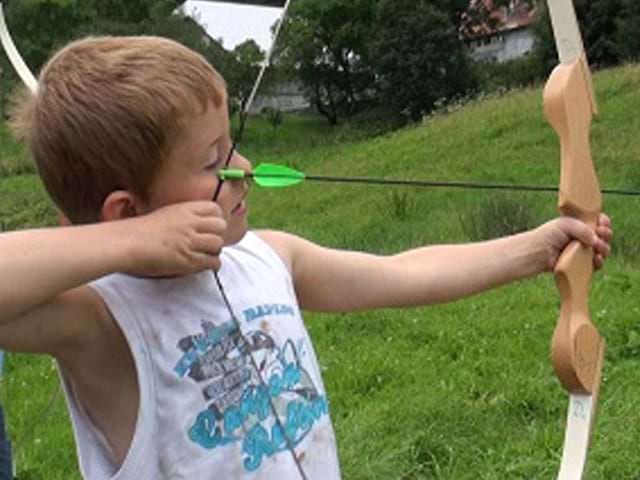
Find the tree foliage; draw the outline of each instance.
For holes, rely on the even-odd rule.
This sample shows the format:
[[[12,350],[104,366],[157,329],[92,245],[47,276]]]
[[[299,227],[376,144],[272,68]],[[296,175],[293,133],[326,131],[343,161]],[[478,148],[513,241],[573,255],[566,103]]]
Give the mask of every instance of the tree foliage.
[[[366,105],[374,80],[374,74],[369,57],[368,42],[373,34],[374,20],[374,12],[371,6],[377,0],[299,0],[295,4],[286,20],[286,27],[282,33],[280,54],[277,61],[296,75],[306,87],[309,97],[320,113],[326,116],[331,123],[337,123],[339,116],[357,113]]]
[[[231,56],[227,57],[226,62],[227,67],[223,68],[225,77],[228,87],[232,93],[234,104],[232,104],[232,110],[243,108],[248,100],[254,85],[262,63],[265,59],[265,54],[260,48],[254,40],[247,40],[234,48]]]
[[[584,40],[585,50],[591,64],[598,68],[616,65],[626,60],[637,59],[640,45],[640,6],[636,0],[573,0]],[[545,2],[540,2],[540,17],[535,27],[537,39],[536,51],[545,65],[548,73],[557,63],[557,54],[549,17]]]
[[[618,52],[622,61],[636,61],[640,60],[640,3],[636,0],[621,0],[620,13],[617,19],[616,43],[619,47]]]
[[[538,12],[534,30],[537,37],[535,50],[529,57],[498,68],[473,68],[462,39],[471,33],[478,24],[492,25],[495,20],[489,7],[510,7],[512,0],[494,0],[490,2],[474,0],[297,0],[287,21],[279,58],[304,84],[313,103],[332,123],[373,106],[415,119],[429,112],[443,99],[447,101],[474,90],[480,81],[474,72],[482,72],[482,85],[516,86],[546,76],[557,63],[557,54],[545,2],[541,0],[521,0]],[[640,57],[640,3],[635,0],[574,0],[590,62],[597,67],[604,67]],[[504,75],[509,78],[496,81],[486,78],[487,74]]]
[[[451,100],[476,88],[478,79],[471,65],[462,39],[478,24],[492,21],[487,2],[480,0],[293,0],[278,46],[275,71],[281,76],[281,71],[302,83],[311,102],[331,123],[368,111],[385,112],[414,120],[428,113],[442,100]],[[31,67],[37,71],[55,49],[73,39],[90,34],[152,34],[173,38],[203,54],[226,78],[234,105],[238,106],[246,100],[264,55],[255,44],[247,43],[227,53],[217,41],[210,38],[197,22],[176,10],[186,0],[4,0],[9,25],[20,50]],[[640,3],[636,0],[574,0],[579,18],[589,59],[594,66],[603,67],[640,58]],[[535,49],[529,60],[484,70],[484,85],[498,85],[502,82],[485,81],[487,74],[508,76],[503,84],[509,86],[535,78],[537,68],[543,78],[558,62],[545,2],[541,0],[522,0],[537,8],[539,13],[535,28],[537,40]],[[15,77],[5,57],[0,54],[0,106]],[[285,0],[240,0],[233,3],[283,7]],[[493,0],[493,6],[508,6],[512,0]]]
[[[223,75],[234,80],[230,83],[229,94],[240,101],[246,92],[247,75],[253,74],[258,53],[253,50],[253,56],[228,52],[216,41],[209,37],[203,27],[178,9],[186,0],[11,0],[6,7],[7,21],[18,48],[31,68],[37,73],[53,51],[74,39],[90,35],[158,35],[174,39],[204,55]],[[3,53],[0,57],[0,87],[2,91],[0,98],[0,110],[4,102],[6,94],[16,80],[12,69]]]
[[[372,58],[376,58],[375,69],[378,89],[382,99],[397,111],[401,111],[411,119],[416,120],[432,111],[440,100],[454,98],[475,88],[477,84],[464,46],[460,39],[457,26],[451,22],[451,14],[435,6],[433,2],[422,0],[381,0],[377,9],[377,32],[370,45]]]
[[[407,0],[297,0],[286,22],[279,59],[302,81],[313,104],[333,124],[341,117],[350,116],[373,106],[404,114],[414,119],[430,111],[439,99],[460,95],[474,85],[473,77],[464,53],[465,48],[459,34],[460,25],[468,0],[411,1]]]

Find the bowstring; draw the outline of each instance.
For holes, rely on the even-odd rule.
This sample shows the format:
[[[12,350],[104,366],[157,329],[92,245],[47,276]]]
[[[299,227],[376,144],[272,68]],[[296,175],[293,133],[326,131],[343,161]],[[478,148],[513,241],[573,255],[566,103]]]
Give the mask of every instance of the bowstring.
[[[250,344],[242,330],[240,321],[235,313],[220,277],[220,270],[214,270],[213,275],[217,287],[224,304],[230,316],[241,342],[255,372],[260,386],[266,391],[269,407],[276,424],[284,439],[287,449],[290,453],[302,480],[307,480],[307,476],[295,451],[295,447],[281,420],[261,371],[249,347]],[[258,74],[249,96],[239,110],[239,124],[231,147],[224,163],[224,169],[228,168],[244,135],[248,116],[275,49],[278,37],[290,5],[291,0],[286,0],[279,20],[274,31],[273,41]],[[219,178],[212,200],[216,204],[225,182],[224,178]]]

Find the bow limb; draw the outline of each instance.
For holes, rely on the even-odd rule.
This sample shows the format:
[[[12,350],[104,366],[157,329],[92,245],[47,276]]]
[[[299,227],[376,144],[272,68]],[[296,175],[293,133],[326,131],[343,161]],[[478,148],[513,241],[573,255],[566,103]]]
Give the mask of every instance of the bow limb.
[[[0,41],[12,65],[23,82],[33,94],[37,91],[38,86],[38,82],[34,75],[26,64],[15,46],[6,24],[3,8],[3,2],[0,0]]]
[[[577,218],[595,228],[602,206],[602,197],[590,150],[590,130],[592,119],[597,110],[590,72],[575,14],[571,0],[547,0],[561,63],[551,74],[544,91],[545,114],[559,136],[561,148],[561,164],[559,209],[562,214]],[[554,271],[562,302],[560,315],[552,340],[552,359],[556,373],[562,385],[570,393],[570,404],[559,480],[578,480],[582,478],[599,389],[605,344],[590,318],[588,300],[593,268],[593,251],[575,240],[564,250]]]

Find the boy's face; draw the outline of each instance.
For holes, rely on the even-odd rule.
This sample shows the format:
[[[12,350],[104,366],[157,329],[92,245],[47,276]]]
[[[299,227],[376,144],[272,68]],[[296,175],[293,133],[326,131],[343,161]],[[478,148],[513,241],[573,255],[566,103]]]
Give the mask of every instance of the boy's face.
[[[175,203],[200,200],[211,201],[219,182],[218,171],[224,167],[232,145],[229,135],[228,112],[225,101],[219,108],[211,104],[204,114],[193,117],[187,124],[175,147],[157,174],[150,188],[149,200],[145,208],[152,210]],[[227,230],[224,244],[229,245],[239,242],[248,230],[247,211],[245,199],[248,192],[247,181],[233,181],[224,183],[217,200],[227,224]],[[230,168],[251,170],[250,162],[236,152],[230,161]]]

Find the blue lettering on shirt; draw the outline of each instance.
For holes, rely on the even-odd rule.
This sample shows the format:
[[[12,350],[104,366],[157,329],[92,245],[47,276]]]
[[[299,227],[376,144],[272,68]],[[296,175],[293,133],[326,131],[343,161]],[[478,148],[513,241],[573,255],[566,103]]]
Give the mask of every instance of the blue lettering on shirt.
[[[227,408],[221,418],[217,418],[210,409],[206,409],[198,415],[188,434],[192,441],[206,449],[212,450],[234,442],[242,441],[242,451],[246,455],[243,464],[247,471],[254,471],[259,468],[264,459],[272,456],[277,453],[288,449],[287,440],[292,448],[299,444],[319,419],[328,414],[328,404],[325,396],[320,395],[310,400],[300,396],[286,403],[286,414],[278,423],[273,416],[270,401],[280,398],[286,393],[294,390],[300,383],[302,377],[300,368],[295,364],[289,363],[281,374],[275,374],[265,380],[265,385],[247,387],[239,404]],[[246,423],[253,424],[247,430]],[[272,423],[271,427],[267,427],[264,423]],[[239,438],[244,434],[244,439]]]
[[[246,309],[242,312],[247,322],[254,321],[269,316],[277,315],[280,316],[288,316],[295,317],[295,310],[290,305],[282,304],[267,304]]]
[[[218,344],[226,337],[236,329],[232,322],[227,322],[217,328],[213,329],[205,335],[199,335],[193,339],[194,346],[186,352],[180,359],[173,370],[181,377],[187,375],[190,369],[207,350]]]

